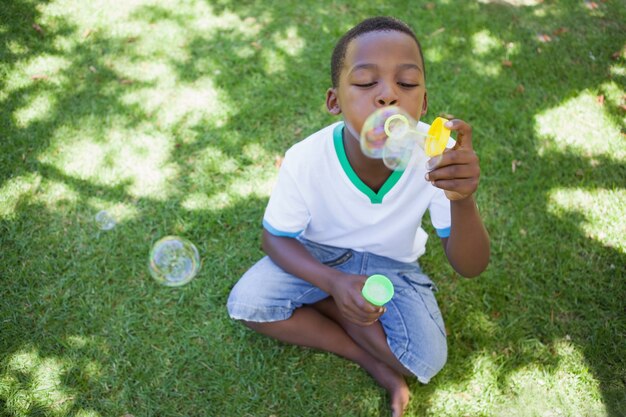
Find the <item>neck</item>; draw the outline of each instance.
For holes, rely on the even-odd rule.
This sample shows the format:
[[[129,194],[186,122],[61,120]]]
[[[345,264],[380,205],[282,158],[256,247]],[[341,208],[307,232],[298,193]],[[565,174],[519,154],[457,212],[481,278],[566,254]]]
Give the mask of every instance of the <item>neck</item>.
[[[343,129],[343,142],[348,160],[352,168],[362,181],[369,186],[372,190],[377,191],[387,179],[393,171],[386,167],[381,159],[375,159],[367,157],[361,150],[359,141],[350,131],[350,129]]]

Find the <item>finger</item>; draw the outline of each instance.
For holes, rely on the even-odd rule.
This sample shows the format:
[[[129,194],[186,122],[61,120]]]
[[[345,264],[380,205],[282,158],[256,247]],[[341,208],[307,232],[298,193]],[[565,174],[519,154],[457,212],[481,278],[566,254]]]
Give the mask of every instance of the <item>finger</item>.
[[[472,130],[471,126],[462,120],[458,119],[454,119],[446,122],[444,126],[452,131],[457,131],[457,136],[456,143],[453,149],[472,149]]]
[[[372,311],[361,311],[355,314],[355,315],[358,319],[360,321],[364,323],[371,323],[375,321],[382,315],[383,311],[384,311],[382,307],[374,307],[376,308]]]
[[[473,150],[449,149],[440,155],[432,158],[428,161],[426,166],[427,170],[431,171],[444,166],[458,164],[474,164],[478,165],[478,157]]]
[[[450,165],[439,168],[430,172],[427,172],[425,177],[427,181],[433,181],[449,179],[468,179],[480,176],[480,170],[476,165],[464,164],[463,165],[457,164],[453,164],[455,165]]]
[[[365,323],[375,321],[380,315],[380,308],[372,305],[364,301],[363,303],[358,302],[350,305],[346,306],[345,316],[353,318],[354,321]]]
[[[478,180],[473,178],[471,179],[460,179],[438,180],[432,182],[433,186],[448,191],[452,191],[464,195],[468,195],[474,193],[478,186]]]
[[[359,320],[360,320],[364,322],[373,322],[377,320],[381,315],[382,313],[378,310],[374,313],[362,313],[358,316]]]
[[[373,318],[365,318],[357,316],[345,316],[346,319],[352,323],[361,326],[366,326],[370,325],[375,322],[378,318],[371,319]]]

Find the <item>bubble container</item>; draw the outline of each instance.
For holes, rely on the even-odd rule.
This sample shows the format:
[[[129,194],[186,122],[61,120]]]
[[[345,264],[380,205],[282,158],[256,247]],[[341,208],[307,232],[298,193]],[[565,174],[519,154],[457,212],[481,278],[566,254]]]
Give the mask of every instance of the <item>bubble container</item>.
[[[450,136],[450,130],[444,126],[447,119],[437,117],[426,133],[418,127],[418,122],[402,109],[396,106],[391,106],[378,109],[367,118],[362,129],[360,139],[361,150],[366,156],[376,159],[382,159],[385,165],[392,170],[404,170],[411,164],[423,166],[429,158],[441,155],[445,149]]]
[[[394,288],[392,283],[386,276],[379,274],[374,274],[367,279],[362,290],[362,294],[365,299],[372,304],[378,306],[382,306],[391,300],[394,294]]]
[[[155,243],[150,253],[149,266],[150,275],[159,283],[166,286],[175,287],[184,285],[193,279],[196,275],[200,268],[200,257],[197,249],[194,244],[183,238],[175,236],[166,236]]]

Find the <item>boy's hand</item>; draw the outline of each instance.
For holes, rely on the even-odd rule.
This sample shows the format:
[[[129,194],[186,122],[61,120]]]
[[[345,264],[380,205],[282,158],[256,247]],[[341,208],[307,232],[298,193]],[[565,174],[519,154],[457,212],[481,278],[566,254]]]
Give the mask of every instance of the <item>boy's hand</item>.
[[[426,175],[426,180],[430,181],[434,186],[443,189],[446,195],[449,200],[459,200],[464,199],[472,195],[476,190],[478,186],[480,173],[479,161],[477,156],[472,147],[472,127],[463,121],[455,118],[444,125],[452,131],[457,131],[457,138],[455,146],[451,149],[446,149],[443,154],[430,159],[427,166],[429,171]]]
[[[373,324],[385,311],[384,307],[375,306],[366,301],[363,297],[361,291],[368,276],[345,274],[335,281],[331,295],[334,299],[341,313],[346,319],[355,324],[363,326],[367,326]]]

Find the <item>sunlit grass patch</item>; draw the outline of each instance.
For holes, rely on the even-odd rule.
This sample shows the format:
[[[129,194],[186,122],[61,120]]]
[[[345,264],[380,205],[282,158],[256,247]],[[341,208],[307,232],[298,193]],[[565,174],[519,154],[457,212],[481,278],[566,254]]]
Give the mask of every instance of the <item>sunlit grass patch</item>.
[[[505,416],[538,417],[542,416],[561,417],[603,417],[607,415],[606,409],[602,403],[598,383],[591,374],[579,349],[570,342],[563,340],[554,342],[554,350],[559,359],[557,368],[551,372],[536,366],[532,365],[519,369],[508,377],[508,391],[504,397],[509,401],[500,405],[494,415]]]
[[[466,380],[459,383],[443,384],[433,394],[429,411],[431,415],[490,415],[494,407],[494,403],[501,394],[498,384],[498,367],[497,358],[489,353],[478,352],[467,359],[472,363],[468,367],[471,371],[471,376]]]
[[[15,209],[22,198],[32,197],[41,183],[42,177],[38,174],[32,173],[30,174],[10,179],[0,188],[0,219],[4,218],[8,219],[16,216]]]
[[[623,189],[605,190],[583,190],[575,189],[554,189],[549,192],[549,211],[555,215],[566,220],[570,218],[579,219],[578,225],[588,238],[597,240],[606,246],[615,248],[622,253],[626,253],[626,225],[623,218],[623,213],[620,208],[626,207],[626,194]]]
[[[188,85],[176,79],[173,68],[161,66],[160,78],[154,86],[137,89],[125,94],[123,99],[124,103],[139,106],[147,114],[154,118],[156,124],[162,129],[181,128],[187,126],[194,126],[200,123],[210,123],[223,124],[226,116],[230,113],[230,106],[228,100],[215,88],[214,83],[210,77],[199,79]],[[150,65],[152,69],[157,67]],[[133,74],[128,74],[131,78]]]
[[[0,385],[4,385],[0,392],[0,399],[5,401],[7,411],[16,416],[25,416],[38,409],[44,409],[53,416],[61,416],[66,415],[73,405],[75,400],[73,393],[66,388],[62,382],[62,375],[68,369],[68,364],[56,358],[42,357],[34,350],[25,350],[13,354],[8,360],[4,369],[0,367]]]
[[[586,156],[598,156],[603,155],[614,160],[623,160],[626,156],[626,148],[623,144],[623,139],[620,133],[620,127],[608,116],[603,107],[598,101],[598,96],[590,91],[584,91],[576,97],[566,100],[563,104],[539,114],[535,117],[536,123],[536,129],[542,140],[538,150],[541,154],[555,150],[563,151],[571,149],[581,152]]]
[[[176,165],[169,161],[170,153],[174,146],[172,138],[150,128],[142,129],[126,129],[113,127],[109,130],[87,132],[81,129],[62,128],[56,134],[54,145],[39,157],[41,162],[52,165],[68,176],[102,185],[111,186],[122,185],[128,187],[128,193],[136,197],[147,196],[158,199],[164,199],[173,192],[178,169]]]

